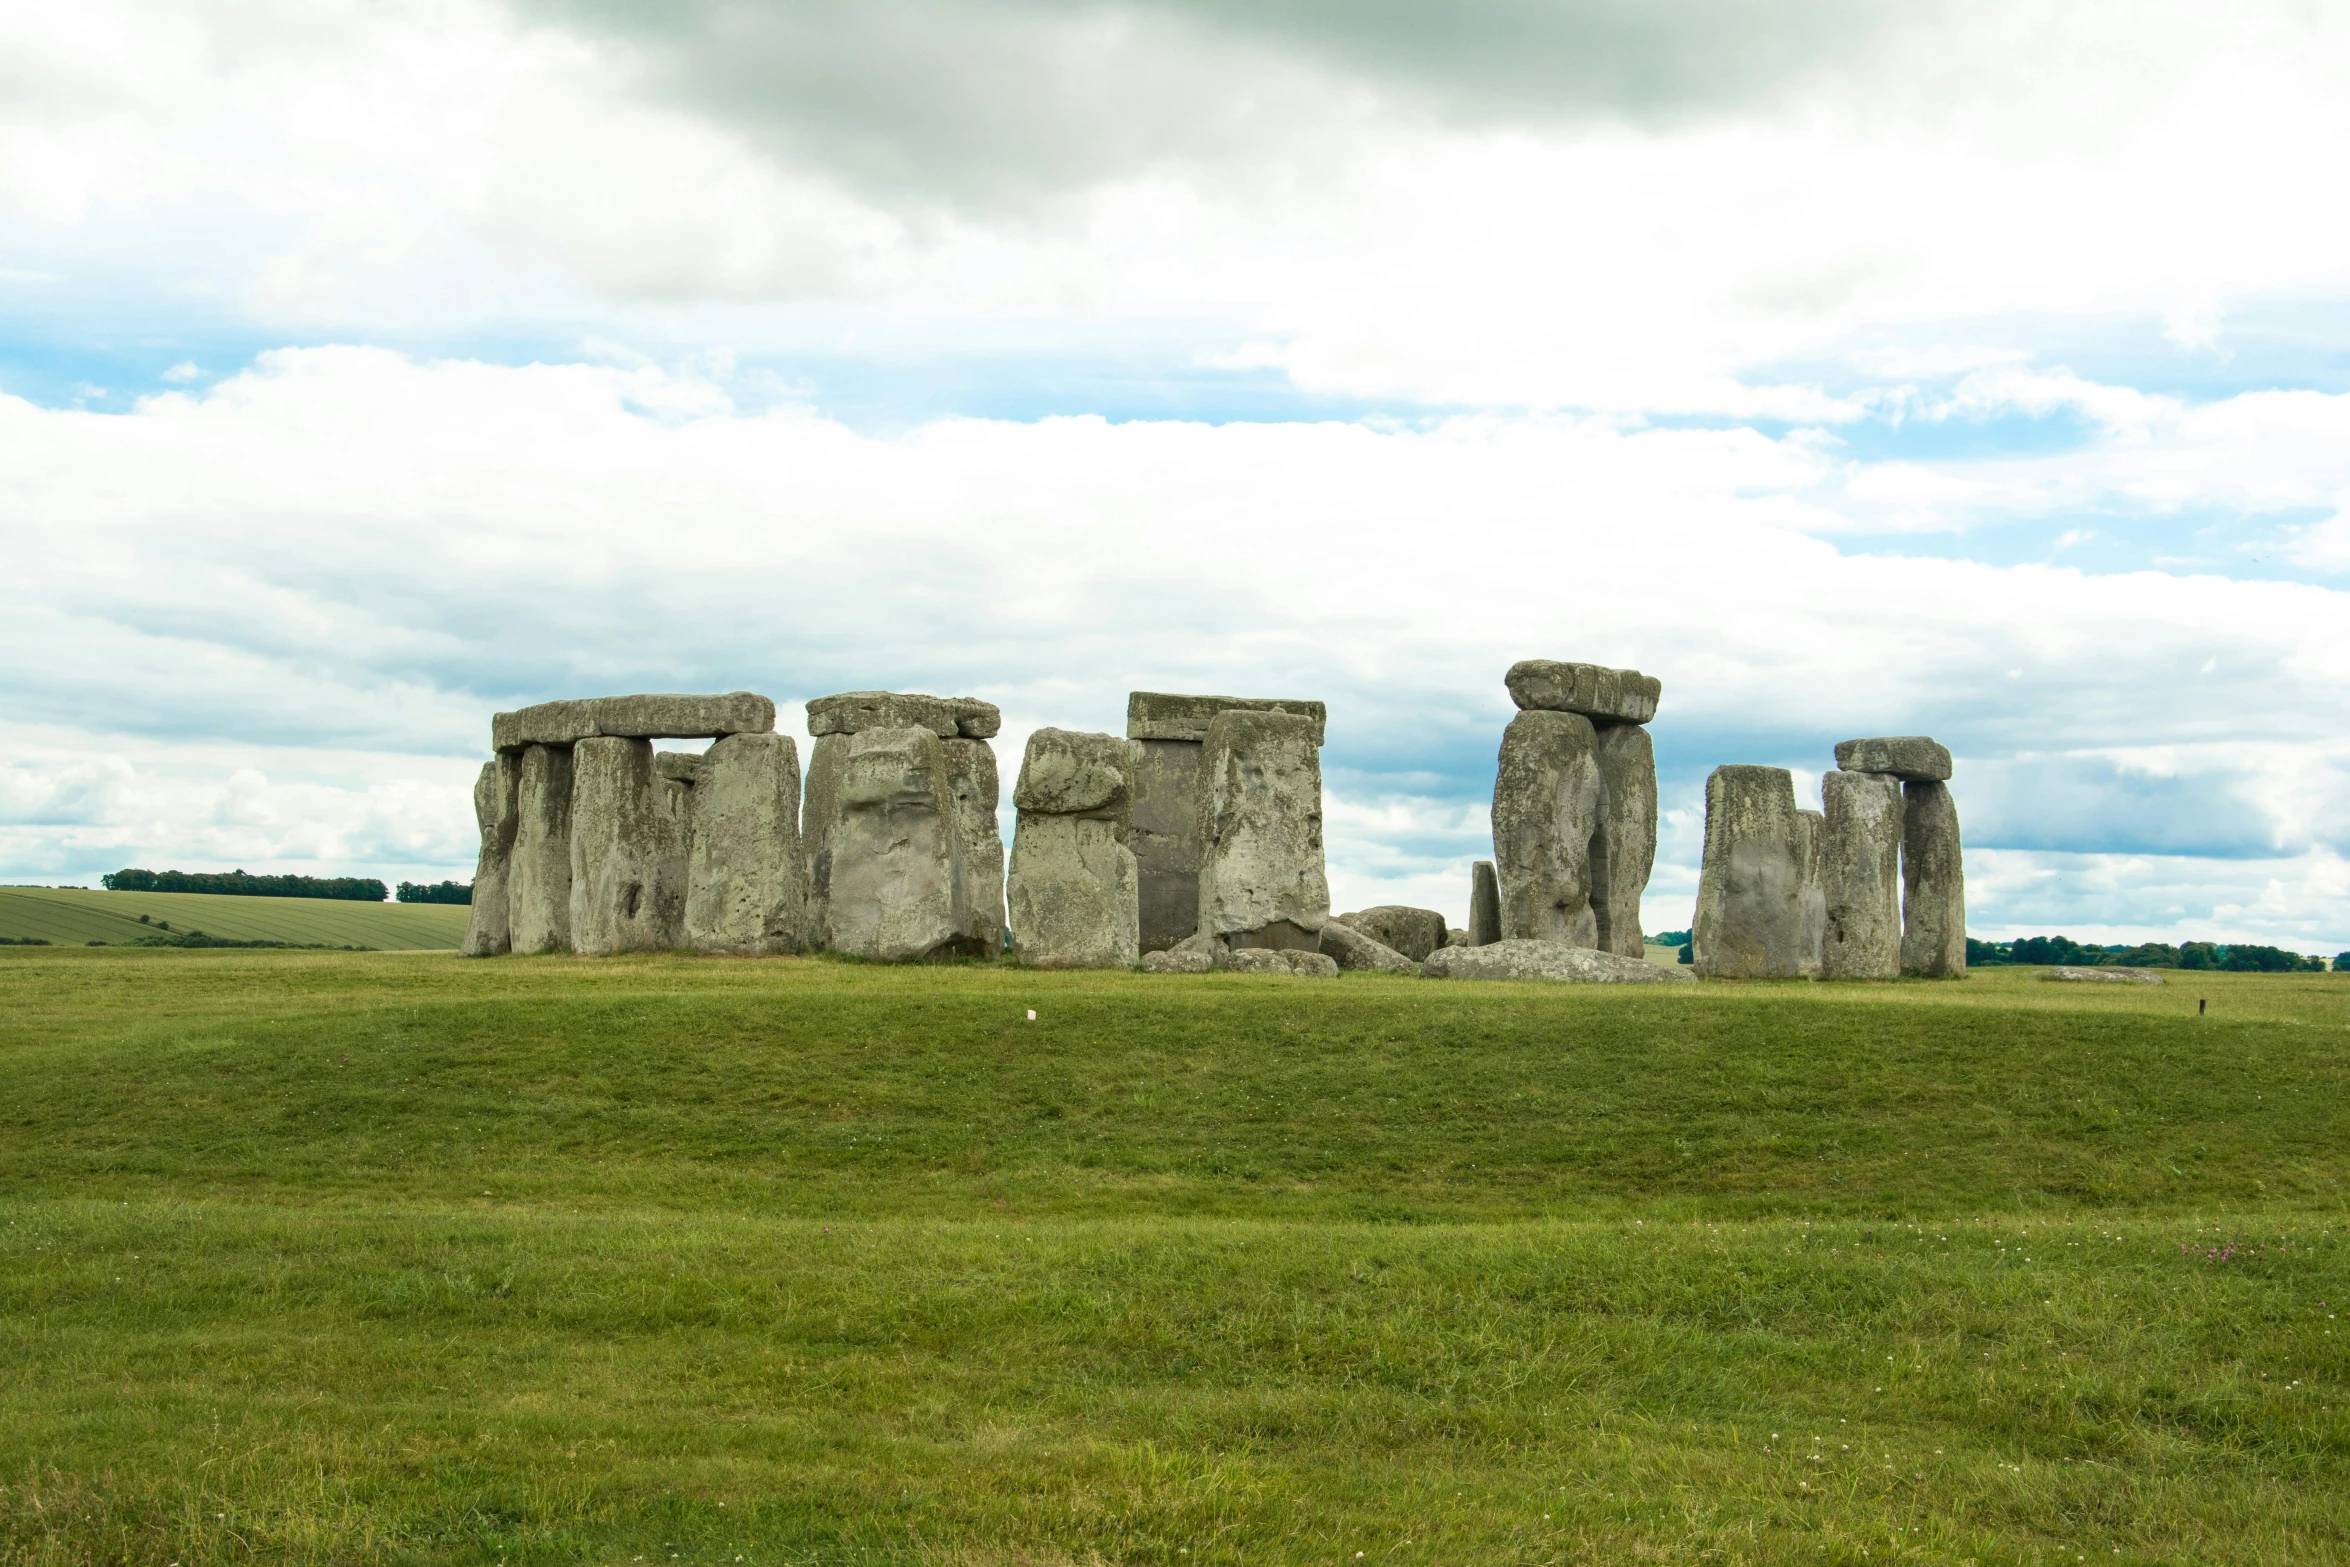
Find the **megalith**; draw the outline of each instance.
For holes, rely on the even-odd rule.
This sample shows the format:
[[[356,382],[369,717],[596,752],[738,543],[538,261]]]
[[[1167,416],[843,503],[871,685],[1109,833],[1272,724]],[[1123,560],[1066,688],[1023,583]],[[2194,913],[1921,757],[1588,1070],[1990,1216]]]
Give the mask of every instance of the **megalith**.
[[[518,828],[519,757],[501,752],[481,768],[474,787],[473,800],[481,839],[467,931],[459,952],[465,956],[495,956],[510,951],[509,864]]]
[[[695,784],[684,915],[685,945],[696,951],[740,955],[790,952],[810,944],[799,839],[800,777],[796,744],[790,736],[766,732],[723,736],[704,754]]]
[[[826,833],[829,879],[825,909],[825,945],[847,955],[899,961],[940,956],[968,938],[969,927],[941,737],[931,728],[891,727],[823,737],[818,744],[839,739],[836,776],[827,787],[833,802]]]
[[[1948,784],[1937,780],[1913,780],[1903,783],[1903,837],[1902,841],[1903,921],[1901,972],[1906,975],[1941,978],[1963,976],[1966,966],[1963,858],[1958,817]]]
[[[959,850],[964,901],[970,926],[962,942],[968,955],[990,960],[1002,957],[1006,928],[1005,853],[998,817],[1000,782],[994,751],[986,739],[960,736],[940,741],[946,769],[952,817]]]
[[[764,732],[773,730],[775,713],[773,700],[749,691],[711,695],[687,694],[642,694],[556,701],[493,715],[493,749],[510,752],[531,745],[569,746],[587,738],[610,737],[643,739],[711,737],[740,732]]]
[[[1693,928],[1694,968],[1702,976],[1732,978],[1793,978],[1803,972],[1806,958],[1803,910],[1806,862],[1791,777],[1786,769],[1728,764],[1714,770],[1707,780],[1705,831],[1700,883]]]
[[[1029,736],[1013,797],[1017,815],[1009,872],[1009,912],[1015,953],[1021,964],[1057,968],[1128,968],[1140,961],[1138,868],[1131,846],[1135,763],[1141,744],[1111,735],[1043,728]]]
[[[1492,861],[1478,860],[1473,864],[1470,915],[1466,944],[1474,946],[1488,945],[1502,939],[1499,886],[1495,865]]]
[[[1802,977],[1817,978],[1821,975],[1826,925],[1826,903],[1822,877],[1822,849],[1825,830],[1824,814],[1818,811],[1799,809],[1796,814],[1796,837],[1801,880],[1798,907],[1798,945],[1797,974]]]
[[[1585,715],[1545,710],[1520,711],[1505,731],[1500,749],[1491,815],[1500,898],[1501,933],[1504,939],[1554,941],[1587,948],[1597,944],[1597,921],[1592,907],[1591,846],[1597,830],[1601,788],[1593,724]]]
[[[1901,972],[1902,929],[1900,856],[1904,818],[1903,787],[1898,777],[1870,772],[1837,770],[1823,776],[1824,829],[1821,860],[1826,923],[1821,974],[1827,979],[1890,980]]]
[[[685,910],[688,896],[692,825],[702,758],[692,753],[656,752],[654,758],[653,810],[655,843],[652,918],[654,947],[673,950],[685,947]]]
[[[1334,917],[1381,945],[1411,959],[1416,964],[1446,944],[1446,919],[1439,911],[1399,905],[1380,905]],[[1323,950],[1330,950],[1327,939]]]
[[[517,764],[516,827],[507,880],[511,952],[529,954],[569,950],[571,946],[571,833],[574,755],[570,746],[530,744],[520,750]]]
[[[655,898],[661,846],[656,811],[656,779],[651,743],[644,739],[600,736],[579,740],[572,753],[570,928],[572,950],[582,955],[605,955],[656,947],[660,937]]]
[[[1270,947],[1317,952],[1320,928],[1330,911],[1324,858],[1319,716],[1226,708],[1207,720],[1197,781],[1198,931],[1236,948]]]
[[[1836,744],[1835,753],[1839,770],[1891,775],[1906,782],[1945,782],[1953,775],[1952,757],[1946,747],[1926,736],[1860,738]]]
[[[1652,872],[1656,850],[1658,800],[1653,745],[1646,727],[1636,722],[1603,723],[1596,726],[1594,751],[1600,785],[1597,823],[1590,841],[1591,904],[1596,924],[1596,948],[1621,956],[1640,959],[1645,954],[1640,905]],[[1645,709],[1654,712],[1654,698],[1649,696]]]

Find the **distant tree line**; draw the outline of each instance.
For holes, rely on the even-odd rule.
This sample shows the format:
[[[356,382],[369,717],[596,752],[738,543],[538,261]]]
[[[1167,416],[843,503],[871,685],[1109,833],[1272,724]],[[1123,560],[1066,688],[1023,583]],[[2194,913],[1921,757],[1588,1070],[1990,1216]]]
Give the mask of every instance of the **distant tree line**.
[[[2241,972],[2322,972],[2329,966],[2322,956],[2297,954],[2266,944],[2187,942],[2175,946],[2158,942],[2133,945],[2097,945],[2080,943],[2061,935],[2019,938],[2005,943],[1967,939],[1967,962],[1970,967],[2008,965],[2156,968]],[[2335,968],[2350,973],[2350,952],[2336,957]]]
[[[191,893],[385,902],[390,893],[384,882],[374,878],[318,878],[294,875],[253,875],[240,869],[225,873],[193,873],[171,870],[160,872],[137,868],[127,868],[99,878],[106,890]]]
[[[404,881],[399,883],[396,890],[396,900],[401,903],[422,904],[470,905],[472,896],[472,883],[459,883],[452,880],[445,880],[435,884],[420,884]]]

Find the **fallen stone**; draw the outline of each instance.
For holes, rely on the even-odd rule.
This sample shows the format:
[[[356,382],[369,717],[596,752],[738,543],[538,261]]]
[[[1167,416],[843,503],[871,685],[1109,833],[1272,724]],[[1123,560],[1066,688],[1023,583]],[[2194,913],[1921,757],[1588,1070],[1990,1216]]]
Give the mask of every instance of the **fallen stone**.
[[[1333,957],[1320,953],[1268,948],[1247,948],[1230,951],[1222,966],[1230,972],[1254,974],[1285,974],[1299,977],[1336,978],[1341,970]]]
[[[991,740],[1001,732],[1001,714],[997,705],[974,698],[945,698],[956,720],[958,737],[966,739]]]
[[[1617,669],[1585,663],[1525,659],[1512,666],[1504,679],[1513,700],[1520,709],[1571,713],[1606,722],[1644,724],[1653,719],[1661,694],[1661,682],[1635,670]]]
[[[1796,812],[1796,839],[1800,871],[1798,977],[1817,978],[1821,975],[1826,927],[1826,902],[1821,875],[1824,814],[1801,808]]]
[[[506,953],[511,947],[509,900],[509,863],[518,826],[519,756],[502,752],[482,766],[472,795],[481,839],[466,934],[460,949],[460,956],[491,956]]]
[[[2160,986],[2166,982],[2163,976],[2146,970],[2129,968],[2089,968],[2059,965],[2048,970],[2042,977],[2050,981],[2069,983],[2103,983]]]
[[[954,831],[957,841],[969,926],[962,944],[965,955],[992,961],[1002,958],[1005,944],[1005,853],[998,816],[1000,792],[999,776],[993,749],[984,738],[958,738],[942,741]]]
[[[1732,978],[1794,978],[1803,972],[1807,955],[1804,922],[1805,867],[1791,777],[1785,769],[1734,765],[1717,768],[1707,781],[1707,811],[1700,884],[1693,925],[1694,969],[1700,976]]]
[[[1579,947],[1594,947],[1598,928],[1591,900],[1590,847],[1597,824],[1601,788],[1592,723],[1583,715],[1549,710],[1526,710],[1512,719],[1501,742],[1491,816],[1500,900],[1500,933],[1503,939],[1556,941]]]
[[[1226,932],[1219,938],[1228,949],[1267,949],[1306,952],[1322,951],[1321,932],[1327,924],[1311,926],[1290,920],[1277,920],[1250,930]]]
[[[771,732],[774,727],[774,704],[769,698],[748,691],[719,694],[645,694],[556,701],[493,716],[493,743],[498,750],[514,750],[528,744],[574,744],[587,738],[701,738],[748,732]]]
[[[740,955],[790,952],[811,944],[799,834],[800,776],[796,743],[789,735],[762,733],[723,737],[701,758],[700,779],[695,788],[684,922],[685,944],[696,951]]]
[[[1398,905],[1381,905],[1333,917],[1416,964],[1445,944],[1446,920],[1438,911]],[[1326,925],[1323,950],[1330,950]]]
[[[1130,824],[1132,817],[1132,776],[1136,765],[1132,743],[1111,735],[1045,728],[1035,731],[1028,740],[1013,797],[1014,806],[1021,811],[1070,816],[1088,815]]]
[[[1136,739],[1132,781],[1133,827],[1131,842],[1138,870],[1140,940],[1144,952],[1165,951],[1198,931],[1199,844],[1197,810],[1197,783],[1202,744],[1193,741]]]
[[[807,726],[811,736],[819,738],[835,734],[852,735],[878,729],[921,728],[946,739],[961,733],[961,717],[954,703],[926,694],[860,691],[822,697],[807,703]]]
[[[1834,771],[1823,776],[1824,822],[1821,877],[1826,923],[1822,960],[1823,977],[1840,980],[1890,980],[1900,973],[1901,927],[1900,847],[1902,838],[1903,806],[1900,780],[1871,772]]]
[[[1952,758],[1946,747],[1925,736],[1854,739],[1836,744],[1835,754],[1839,770],[1887,774],[1909,781],[1932,782],[1947,781],[1952,775]]]
[[[650,742],[635,738],[591,737],[573,747],[570,916],[572,950],[580,955],[598,956],[653,948],[659,937],[654,901],[658,853],[654,770]]]
[[[1139,967],[1146,973],[1174,973],[1193,974],[1210,972],[1219,966],[1215,957],[1203,952],[1176,947],[1144,954]]]
[[[1947,784],[1936,781],[1904,782],[1903,897],[1902,974],[1938,978],[1960,977],[1965,973],[1965,905],[1963,859],[1958,816]]]
[[[1538,981],[1599,984],[1694,983],[1694,975],[1681,969],[1555,941],[1505,939],[1488,945],[1440,949],[1420,965],[1423,976],[1434,978]]]
[[[534,954],[570,950],[571,854],[571,807],[573,788],[573,753],[571,748],[534,744],[523,748],[517,760],[516,834],[508,870],[510,949],[515,953]]]
[[[1473,944],[1468,931],[1462,928],[1456,927],[1448,929],[1446,942],[1443,944],[1448,947],[1461,947]]]
[[[1658,795],[1652,742],[1647,730],[1634,722],[1596,725],[1594,751],[1600,785],[1597,829],[1590,841],[1591,905],[1596,925],[1595,946],[1620,956],[1641,957],[1644,946],[1641,918],[1642,900],[1652,872],[1657,838]]]
[[[951,950],[968,929],[943,749],[935,729],[905,727],[872,729],[844,736],[830,833],[826,945],[837,953],[889,961],[923,960]]]
[[[1129,695],[1127,735],[1131,739],[1206,742],[1208,725],[1217,713],[1229,711],[1294,714],[1310,719],[1313,743],[1318,747],[1323,743],[1327,711],[1324,702],[1289,699],[1251,699],[1211,695],[1189,695],[1136,691]]]
[[[1502,939],[1499,885],[1494,862],[1479,860],[1473,866],[1468,945],[1478,946],[1487,945]]]
[[[1419,960],[1378,940],[1346,919],[1334,918],[1325,924],[1320,933],[1320,951],[1333,959],[1340,970],[1352,972],[1387,972],[1416,975],[1419,970]]]
[[[1322,796],[1316,719],[1270,711],[1224,711],[1209,720],[1198,779],[1199,931],[1218,937],[1260,932],[1282,921],[1316,933],[1330,914],[1324,858]]]

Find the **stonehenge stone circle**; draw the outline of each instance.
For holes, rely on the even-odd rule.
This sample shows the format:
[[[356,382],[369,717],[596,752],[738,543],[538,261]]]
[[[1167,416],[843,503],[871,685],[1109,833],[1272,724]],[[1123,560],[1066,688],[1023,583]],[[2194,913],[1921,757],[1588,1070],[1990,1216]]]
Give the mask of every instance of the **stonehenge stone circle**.
[[[1470,922],[1467,928],[1467,944],[1482,946],[1502,939],[1499,885],[1495,865],[1492,861],[1480,860],[1473,864]]]
[[[1380,905],[1360,911],[1334,916],[1334,921],[1341,922],[1416,963],[1446,944],[1447,922],[1438,911],[1398,905]],[[1325,925],[1324,951],[1331,950]]]
[[[1693,927],[1694,969],[1700,976],[1728,978],[1794,978],[1803,972],[1806,964],[1804,916],[1805,859],[1790,773],[1780,768],[1728,765],[1716,768],[1707,781],[1703,859]]]
[[[1902,974],[1945,979],[1964,975],[1966,964],[1963,859],[1958,816],[1948,785],[1939,781],[1904,781]]]
[[[1032,966],[1063,968],[1124,968],[1140,961],[1137,865],[1131,848],[1134,762],[1140,744],[1116,736],[1045,728],[1030,735],[1013,795],[1017,818],[1009,875],[1010,925],[1018,961]]]
[[[1902,932],[1900,858],[1903,829],[1902,785],[1896,777],[1868,772],[1833,771],[1823,775],[1824,830],[1821,855],[1826,924],[1821,973],[1826,979],[1889,980],[1900,974]]]
[[[582,955],[605,955],[654,947],[659,934],[653,905],[658,854],[651,744],[643,739],[596,736],[574,745],[571,811],[571,950]]]
[[[811,943],[799,838],[800,778],[796,744],[791,737],[770,732],[738,733],[718,739],[702,758],[694,793],[684,918],[684,944],[695,951],[740,955],[789,952]]]
[[[830,872],[825,909],[825,946],[848,955],[895,961],[932,958],[968,938],[969,930],[942,741],[934,729],[899,726],[824,737],[842,742],[828,835]]]
[[[1643,956],[1641,901],[1652,873],[1656,846],[1658,802],[1653,746],[1649,733],[1640,723],[1603,724],[1597,728],[1595,750],[1600,786],[1598,826],[1590,838],[1590,901],[1597,925],[1596,948],[1634,959]],[[1646,705],[1653,714],[1656,693],[1650,690]]]
[[[1892,775],[1906,782],[1945,782],[1952,776],[1953,766],[1949,750],[1927,736],[1858,739],[1837,743],[1834,752],[1839,770]]]
[[[1422,975],[1432,978],[1508,980],[1606,984],[1694,983],[1694,976],[1686,970],[1556,941],[1506,939],[1484,946],[1447,947],[1431,955],[1421,966]]]
[[[509,951],[511,942],[508,890],[509,861],[518,825],[519,757],[500,752],[479,771],[472,796],[481,839],[466,934],[459,952],[466,956],[495,956]]]
[[[1320,951],[1331,958],[1341,971],[1385,972],[1417,975],[1423,954],[1416,958],[1377,939],[1347,918],[1333,918],[1322,926]]]
[[[1319,758],[1320,718],[1281,712],[1225,709],[1208,720],[1197,781],[1199,931],[1237,948],[1274,947],[1315,952],[1330,908],[1323,849],[1322,791]]]
[[[1645,724],[1653,719],[1661,694],[1661,682],[1636,671],[1614,669],[1592,664],[1527,659],[1512,666],[1504,679],[1511,696],[1520,710],[1542,710],[1580,714],[1599,722]]]
[[[570,950],[571,836],[573,777],[572,748],[532,743],[521,751],[517,771],[516,835],[510,857],[507,884],[511,952],[529,954]]]
[[[1592,721],[1580,714],[1530,708],[1511,719],[1500,747],[1492,810],[1492,826],[1501,899],[1501,934],[1504,939],[1556,941],[1582,948],[1596,945],[1597,919],[1591,905],[1591,840],[1597,828],[1601,789]]]

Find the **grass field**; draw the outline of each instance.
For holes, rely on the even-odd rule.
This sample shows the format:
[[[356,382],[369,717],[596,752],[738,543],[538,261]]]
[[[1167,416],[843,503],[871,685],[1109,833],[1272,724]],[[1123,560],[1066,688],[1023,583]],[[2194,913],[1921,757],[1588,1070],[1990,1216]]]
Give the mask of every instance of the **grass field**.
[[[2008,969],[1945,985],[1705,985],[1669,993],[1421,982],[903,970],[815,960],[457,960],[441,956],[5,948],[0,991],[0,1561],[1273,1563],[2350,1561],[2350,976],[2177,975],[2162,989],[2060,987]]]
[[[0,886],[0,937],[37,938],[59,945],[121,944],[157,934],[156,922],[167,921],[174,932],[196,930],[231,940],[274,940],[296,945],[350,946],[378,950],[455,950],[462,941],[470,911],[462,906],[357,902],[337,900]]]

